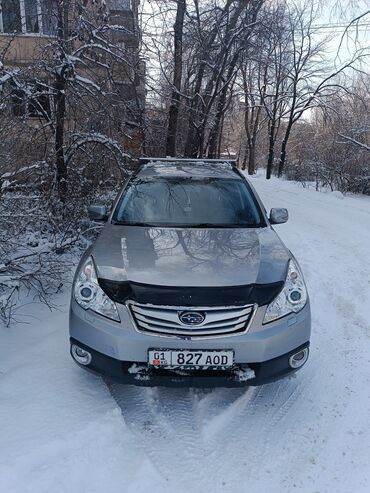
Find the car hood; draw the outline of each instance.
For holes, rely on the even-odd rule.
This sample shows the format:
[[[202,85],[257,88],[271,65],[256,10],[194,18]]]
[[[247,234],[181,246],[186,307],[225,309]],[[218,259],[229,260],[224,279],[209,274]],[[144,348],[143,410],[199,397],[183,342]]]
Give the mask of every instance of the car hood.
[[[95,244],[91,252],[97,268],[99,278],[114,281],[122,282],[126,281],[161,286],[213,287],[236,286],[255,284],[268,284],[285,280],[290,253],[272,228],[245,229],[165,228],[126,226],[107,224]]]

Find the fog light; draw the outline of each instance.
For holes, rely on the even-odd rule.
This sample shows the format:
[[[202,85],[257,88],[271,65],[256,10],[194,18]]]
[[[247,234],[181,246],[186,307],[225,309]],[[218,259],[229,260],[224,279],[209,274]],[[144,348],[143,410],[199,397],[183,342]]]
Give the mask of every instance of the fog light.
[[[71,353],[76,362],[82,365],[89,365],[91,362],[92,358],[91,354],[87,351],[74,344],[72,344],[71,349]]]
[[[308,358],[309,351],[308,348],[304,348],[304,349],[292,355],[289,359],[289,363],[292,368],[299,368],[304,365]]]

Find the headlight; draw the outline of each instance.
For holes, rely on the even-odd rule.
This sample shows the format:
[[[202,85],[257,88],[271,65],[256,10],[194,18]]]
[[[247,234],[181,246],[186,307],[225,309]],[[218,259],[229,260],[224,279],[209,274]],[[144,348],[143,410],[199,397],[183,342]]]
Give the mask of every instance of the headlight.
[[[267,323],[293,312],[299,312],[305,305],[307,301],[307,292],[302,273],[296,262],[292,259],[289,263],[288,271],[284,287],[280,294],[276,297],[274,301],[269,304],[265,314],[263,323]]]
[[[79,272],[74,285],[74,297],[77,303],[84,309],[90,309],[106,317],[119,322],[120,319],[116,305],[104,292],[99,286],[93,261],[92,257],[88,257],[82,266]]]

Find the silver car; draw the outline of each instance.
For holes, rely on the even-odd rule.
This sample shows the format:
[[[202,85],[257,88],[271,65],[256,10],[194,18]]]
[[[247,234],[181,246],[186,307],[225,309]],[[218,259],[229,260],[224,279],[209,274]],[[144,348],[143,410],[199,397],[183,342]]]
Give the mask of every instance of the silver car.
[[[70,313],[70,340],[72,358],[81,366],[117,381],[139,385],[194,386],[226,386],[259,385],[281,378],[302,367],[308,358],[311,325],[309,300],[303,276],[296,259],[282,242],[271,225],[288,221],[287,209],[272,209],[269,216],[254,189],[233,162],[206,160],[156,159],[143,159],[140,168],[125,183],[110,212],[105,206],[90,206],[89,213],[92,220],[106,222],[94,244],[85,252],[78,266],[73,285]]]

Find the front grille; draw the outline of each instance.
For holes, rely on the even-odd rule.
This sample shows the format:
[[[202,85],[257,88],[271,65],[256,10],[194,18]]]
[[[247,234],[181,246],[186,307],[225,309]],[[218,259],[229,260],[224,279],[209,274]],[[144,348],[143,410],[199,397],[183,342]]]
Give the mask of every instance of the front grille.
[[[255,305],[251,305],[224,307],[186,307],[164,306],[145,304],[141,304],[130,301],[128,305],[138,331],[152,335],[173,336],[197,338],[212,336],[226,336],[239,334],[247,331],[255,310]],[[203,322],[196,325],[188,325],[180,321],[179,315],[185,311],[200,313],[205,317]]]

